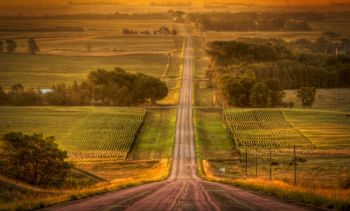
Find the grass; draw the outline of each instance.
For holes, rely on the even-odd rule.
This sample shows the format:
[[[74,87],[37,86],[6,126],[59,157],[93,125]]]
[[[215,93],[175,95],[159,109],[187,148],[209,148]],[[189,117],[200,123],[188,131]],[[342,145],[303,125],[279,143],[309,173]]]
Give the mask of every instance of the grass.
[[[166,162],[159,160],[136,160],[132,161],[128,160],[123,161],[117,160],[102,160],[98,162],[92,160],[80,161],[74,163],[78,168],[93,174],[107,181],[115,182],[117,181],[121,181],[126,179],[141,180],[154,177],[163,171],[162,167],[161,162]]]
[[[205,48],[206,48],[204,44],[205,42],[202,37],[197,37],[197,36],[193,38],[194,46],[194,57],[193,61],[194,77],[193,83],[194,87],[194,102],[196,106],[203,107],[214,107],[213,89],[209,87],[210,83],[210,79],[206,77],[206,70],[209,62],[206,58]]]
[[[215,110],[207,109],[196,109],[195,112],[196,139],[197,149],[197,155],[199,159],[231,159],[235,156],[238,156],[235,152],[235,147],[233,142],[226,131],[225,124],[224,126],[222,114]]]
[[[80,27],[85,30],[81,32],[68,32],[72,36],[79,34],[96,34],[97,32],[110,35],[113,33],[113,35],[118,34],[119,36],[124,28],[134,29],[139,31],[159,29],[162,25],[169,27],[173,27],[173,23],[168,20],[68,20],[26,20],[22,20],[0,20],[0,28],[10,30],[8,29],[13,29],[17,30],[19,29],[34,33],[31,29],[51,29],[57,27]],[[50,32],[35,32],[36,37],[42,38],[44,37],[49,38],[54,36],[55,37],[60,38],[60,35],[67,35],[67,31],[54,31]],[[18,38],[25,38],[29,36],[24,32],[11,32],[11,37]],[[5,37],[8,35],[5,33],[0,36]]]
[[[132,154],[131,158],[134,160],[141,160],[164,159],[170,159],[172,155],[172,151],[175,137],[176,117],[176,109],[150,109],[149,111],[143,127],[140,132],[139,137],[136,142],[137,143]]]
[[[314,105],[311,107],[316,108],[321,108],[325,109],[329,108],[342,109],[350,109],[350,98],[348,97],[350,94],[350,89],[348,88],[344,88],[342,89],[317,89],[317,93],[315,99]],[[284,101],[287,102],[292,102],[296,108],[302,108],[302,106],[301,101],[297,99],[297,97],[296,90],[285,90],[286,96],[285,94]]]
[[[2,60],[2,64],[0,68],[0,84],[5,87],[9,87],[20,82],[26,87],[37,87],[50,88],[53,84],[64,83],[72,84],[75,80],[80,81],[85,80],[89,72],[99,69],[103,69],[112,70],[116,67],[120,67],[131,72],[138,72],[157,77],[161,77],[168,58],[164,55],[140,55],[118,56],[107,56],[103,57],[97,56],[90,57],[68,56],[31,55],[21,54],[10,54],[0,53],[0,60]]]
[[[41,192],[37,198],[34,194],[23,195],[21,199],[19,198],[13,198],[13,200],[9,202],[0,204],[0,210],[29,210],[36,209],[52,205],[66,201],[79,199],[103,193],[120,189],[132,186],[139,185],[151,182],[161,181],[167,178],[170,167],[168,160],[159,160],[152,169],[141,169],[138,177],[131,177],[127,174],[124,174],[123,177],[112,181],[102,182],[96,184],[92,186],[83,188],[68,190],[55,190],[49,193]],[[148,177],[141,177],[146,176]]]
[[[167,178],[170,168],[170,162],[175,134],[175,125],[176,109],[150,109],[145,121],[144,126],[140,132],[133,152],[132,160],[100,159],[81,159],[73,160],[77,170],[68,177],[67,185],[62,189],[44,190],[35,188],[31,186],[23,184],[19,182],[7,179],[0,180],[0,194],[0,210],[31,209],[43,207],[62,202],[86,197],[110,191],[141,184],[163,180]],[[83,124],[87,115],[96,112],[94,118],[98,121],[101,113],[97,112],[96,108],[90,107],[38,107],[36,108],[10,108],[13,110],[5,110],[1,107],[0,111],[8,113],[11,111],[19,111],[15,113],[25,119],[29,117],[38,119],[43,118],[43,114],[51,119],[55,116],[55,120],[51,125],[49,121],[39,127],[41,131],[47,133],[52,132],[64,138],[66,133],[70,133],[73,125],[78,123]],[[34,120],[26,122],[18,122],[19,128],[22,130],[32,131],[36,126]],[[64,120],[67,124],[63,127],[54,125]]]
[[[237,147],[241,150],[247,147],[250,148],[274,148],[272,149],[281,148],[289,148],[295,146],[298,148],[307,149],[313,149],[314,147],[308,139],[291,125],[284,117],[282,111],[275,109],[239,109],[233,108],[224,110],[224,114],[225,122],[230,131],[230,133],[234,140]]]
[[[268,31],[264,32],[260,31],[240,32],[217,32],[209,31],[211,32],[206,32],[206,38],[208,42],[212,41],[221,40],[235,40],[239,38],[257,38],[268,39],[272,38],[277,39],[282,39],[286,41],[292,41],[301,38],[313,40],[317,39],[324,32],[320,31],[300,32],[280,32],[272,31],[274,32]]]
[[[168,62],[168,52],[177,52],[181,50],[183,40],[181,36],[126,35],[120,32],[125,28],[134,29],[140,31],[148,30],[152,32],[162,26],[166,26],[172,29],[177,27],[177,25],[165,20],[145,20],[125,21],[103,20],[12,20],[7,21],[0,20],[0,29],[6,29],[25,30],[23,31],[13,31],[2,33],[0,39],[15,39],[18,47],[15,54],[0,53],[0,60],[2,61],[0,69],[0,85],[4,86],[8,88],[14,84],[21,83],[27,87],[32,87],[49,88],[56,83],[72,83],[76,80],[79,81],[84,80],[89,72],[101,68],[111,70],[116,67],[121,67],[131,72],[138,72],[157,77],[161,77]],[[35,38],[40,48],[38,55],[28,55],[27,42],[27,38]],[[54,28],[57,27],[80,27],[85,30],[77,32],[61,31],[33,31],[33,29],[41,29]],[[173,67],[176,71],[170,71],[169,76],[173,77],[177,75],[178,65],[175,60]]]
[[[304,32],[282,31],[259,31],[237,32],[232,31],[230,32],[218,32],[212,31],[206,32],[206,37],[207,41],[222,40],[232,40],[240,38],[259,38],[268,39],[272,38],[277,39],[282,39],[289,42],[300,38],[314,40],[321,36],[324,32],[329,31],[333,31],[341,34],[346,37],[346,36],[350,35],[349,25],[350,23],[347,19],[346,21],[340,20],[331,21],[327,20],[315,21],[310,20],[306,22],[310,25],[312,30]]]
[[[47,136],[55,136],[59,147],[67,151],[71,159],[96,158],[115,158],[124,159],[128,154],[143,122],[147,110],[139,108],[108,108],[86,107],[2,107],[0,110],[0,121],[1,135],[7,132],[18,131],[29,133],[35,132],[42,133]]]
[[[323,150],[319,151],[315,154],[306,154],[298,152],[297,157],[305,159],[297,163],[297,186],[293,186],[293,165],[291,165],[293,158],[293,154],[279,154],[272,150],[272,160],[275,164],[272,168],[272,181],[269,180],[269,155],[262,153],[258,153],[258,178],[255,178],[255,151],[249,152],[248,159],[248,178],[245,174],[245,153],[238,154],[235,150],[233,142],[224,126],[223,121],[222,114],[218,111],[206,109],[197,109],[195,117],[196,139],[199,173],[204,179],[216,182],[225,183],[270,195],[283,199],[312,206],[343,210],[349,209],[350,203],[350,197],[349,189],[345,188],[344,184],[349,181],[350,161],[348,151],[343,151],[340,149],[338,154]],[[299,109],[283,109],[283,113],[286,119],[291,122],[293,126],[300,129],[309,127],[315,130],[319,126],[320,138],[328,131],[329,135],[326,149],[332,149],[331,135],[333,130],[343,134],[348,137],[348,130],[341,125],[345,124],[334,116],[344,115],[343,111]],[[327,128],[328,126],[323,127],[322,124],[331,124],[332,117],[334,128]],[[221,150],[217,150],[221,147],[228,149],[224,154]],[[222,174],[219,169],[225,167],[225,174]],[[320,147],[319,143],[313,142],[318,147]],[[336,130],[337,123],[340,130]],[[312,139],[305,131],[305,135]]]
[[[317,148],[321,149],[350,150],[350,117],[345,116],[350,113],[341,109],[284,109],[283,113],[285,117],[293,126],[295,128],[301,131]]]
[[[211,176],[206,177],[209,181],[218,182],[229,184],[242,188],[251,190],[255,191],[282,199],[288,201],[292,201],[298,204],[311,206],[312,207],[320,207],[329,209],[340,210],[348,210],[350,207],[350,190],[331,189],[315,188],[307,188],[300,186],[294,186],[281,181],[271,181],[260,179],[224,179]]]

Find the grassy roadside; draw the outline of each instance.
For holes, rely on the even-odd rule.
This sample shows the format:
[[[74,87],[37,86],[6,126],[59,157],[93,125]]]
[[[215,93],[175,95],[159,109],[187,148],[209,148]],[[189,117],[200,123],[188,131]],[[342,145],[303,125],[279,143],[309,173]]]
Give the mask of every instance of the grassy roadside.
[[[236,179],[220,178],[213,176],[209,174],[203,173],[203,178],[209,181],[228,184],[238,187],[276,197],[283,200],[295,202],[295,203],[314,207],[318,207],[337,210],[350,210],[350,190],[331,189],[317,188],[308,188],[300,186],[294,186],[281,181],[271,181],[267,180],[250,178],[248,179]],[[202,167],[204,172],[206,172],[205,167]]]
[[[143,127],[140,132],[140,135],[137,141],[135,148],[131,157],[134,160],[141,160],[164,159],[170,159],[172,155],[172,150],[175,138],[176,116],[176,109],[161,109],[149,109],[148,114]]]
[[[56,191],[39,193],[36,198],[28,197],[27,200],[18,201],[14,201],[10,203],[2,204],[0,206],[0,210],[28,210],[41,208],[64,202],[92,196],[100,194],[125,188],[143,184],[152,182],[156,182],[164,180],[168,177],[169,167],[170,166],[168,160],[160,160],[157,173],[153,173],[154,177],[150,177],[146,179],[123,179],[107,182],[99,183],[93,186],[88,188],[84,188],[76,190]]]
[[[246,179],[239,173],[234,177],[220,177],[212,173],[218,171],[217,163],[224,164],[229,156],[230,151],[234,154],[233,141],[231,147],[228,141],[232,141],[228,138],[228,134],[223,124],[221,115],[218,111],[207,109],[197,109],[195,112],[195,123],[196,138],[198,173],[203,179],[214,182],[224,183],[250,190],[260,192],[264,194],[273,196],[284,200],[291,201],[300,204],[338,210],[350,210],[350,189],[326,188],[295,186],[282,181],[273,180],[273,181],[261,179],[250,178]],[[230,163],[230,165],[236,165],[238,170],[241,168],[239,163]],[[223,147],[222,149],[232,149],[227,151],[217,150]]]
[[[92,174],[104,180],[92,185],[68,189],[68,188],[63,189],[43,190],[12,180],[0,177],[0,210],[27,210],[41,208],[68,201],[92,196],[111,191],[152,182],[156,182],[165,180],[169,174],[171,166],[171,157],[175,134],[176,113],[176,109],[151,109],[146,119],[145,124],[140,132],[134,152],[134,160],[122,160],[100,159],[80,160],[75,161],[76,167]],[[13,199],[2,199],[1,197],[11,193]]]

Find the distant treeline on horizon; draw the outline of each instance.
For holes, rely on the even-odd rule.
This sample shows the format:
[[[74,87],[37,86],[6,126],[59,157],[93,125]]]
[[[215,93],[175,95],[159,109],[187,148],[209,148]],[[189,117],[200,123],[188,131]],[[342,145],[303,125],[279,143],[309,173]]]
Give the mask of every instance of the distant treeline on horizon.
[[[166,13],[137,13],[129,14],[125,13],[101,14],[94,14],[82,13],[80,14],[73,14],[51,15],[37,15],[39,16],[31,15],[14,15],[0,16],[0,19],[28,19],[28,18],[41,20],[42,19],[69,19],[69,20],[73,19],[82,20],[80,19],[95,20],[137,20],[148,19],[167,20],[171,18],[172,17],[170,14]]]

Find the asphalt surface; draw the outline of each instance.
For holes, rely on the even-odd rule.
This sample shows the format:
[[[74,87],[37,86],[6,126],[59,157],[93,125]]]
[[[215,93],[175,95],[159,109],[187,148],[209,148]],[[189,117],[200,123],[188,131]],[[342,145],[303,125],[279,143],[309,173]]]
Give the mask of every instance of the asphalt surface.
[[[73,201],[47,208],[46,210],[104,210],[128,210],[132,211],[137,210],[147,211],[168,210],[259,210],[284,211],[311,210],[311,209],[284,202],[271,197],[266,196],[227,185],[203,181],[197,174],[193,128],[192,101],[192,39],[189,34],[186,39],[183,77],[177,116],[176,136],[171,174],[166,181],[148,184],[107,193],[79,200]]]

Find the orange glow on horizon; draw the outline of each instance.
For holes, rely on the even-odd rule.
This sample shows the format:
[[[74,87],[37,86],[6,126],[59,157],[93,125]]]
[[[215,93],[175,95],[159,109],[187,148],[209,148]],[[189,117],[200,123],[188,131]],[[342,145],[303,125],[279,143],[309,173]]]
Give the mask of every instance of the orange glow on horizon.
[[[103,3],[124,3],[128,4],[133,3],[149,3],[153,2],[160,3],[185,3],[189,2],[196,3],[223,3],[252,4],[262,4],[260,5],[269,4],[283,5],[290,4],[319,4],[350,4],[350,0],[244,0],[246,1],[238,0],[215,0],[217,1],[209,0],[191,0],[193,1],[185,0],[140,0],[127,1],[125,0],[1,0],[0,4],[18,4],[22,5],[41,4],[60,4],[71,3],[96,3],[94,4]]]

